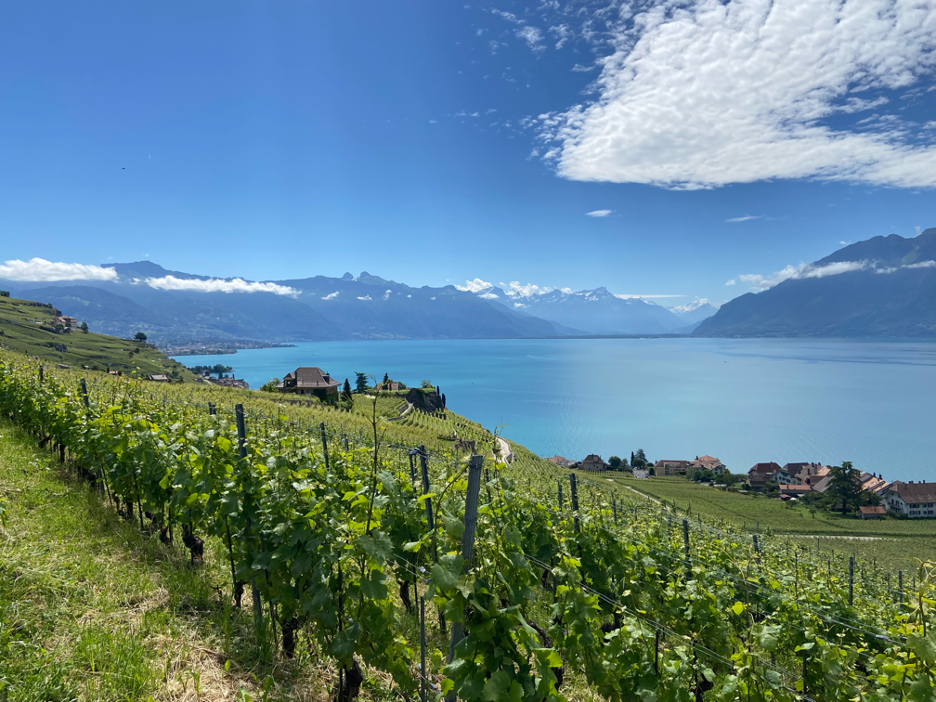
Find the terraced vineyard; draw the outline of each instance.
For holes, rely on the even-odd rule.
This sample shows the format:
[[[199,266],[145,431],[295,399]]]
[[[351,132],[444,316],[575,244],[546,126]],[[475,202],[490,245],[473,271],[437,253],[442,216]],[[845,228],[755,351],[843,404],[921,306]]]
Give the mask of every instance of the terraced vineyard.
[[[492,435],[457,417],[413,416],[399,422],[367,421],[362,405],[351,412],[275,405],[266,399],[214,389],[159,387],[99,375],[82,386],[77,373],[40,371],[39,366],[8,354],[0,362],[0,409],[84,475],[116,509],[173,548],[185,546],[196,564],[204,558],[206,538],[221,544],[228,581],[224,597],[252,611],[256,637],[276,643],[284,659],[307,647],[340,672],[336,700],[357,697],[366,675],[385,675],[407,698],[482,700],[564,700],[576,684],[608,700],[933,700],[936,681],[936,564],[922,562],[916,572],[900,575],[823,556],[777,539],[734,533],[728,523],[689,519],[618,491],[602,480],[572,479],[519,447],[509,467],[484,454],[469,459],[443,438],[453,430],[493,447]],[[231,398],[246,398],[233,412]],[[415,452],[414,437],[428,449]]]

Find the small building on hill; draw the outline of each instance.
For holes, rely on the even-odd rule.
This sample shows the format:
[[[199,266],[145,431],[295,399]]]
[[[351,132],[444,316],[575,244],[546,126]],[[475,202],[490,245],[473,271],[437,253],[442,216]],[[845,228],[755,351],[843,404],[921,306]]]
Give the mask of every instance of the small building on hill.
[[[170,378],[164,374],[155,374],[149,376],[149,380],[157,382],[170,382]]]
[[[793,497],[798,498],[807,493],[811,492],[812,488],[808,485],[804,484],[785,484],[781,483],[779,486],[779,491],[782,499],[784,497],[788,498]]]
[[[399,382],[393,381],[389,381],[387,382],[383,382],[377,385],[375,389],[379,392],[382,391],[399,391],[401,388]]]
[[[764,462],[755,464],[748,472],[749,476],[749,484],[752,489],[762,489],[767,486],[767,482],[776,481],[781,471],[781,467],[775,462]]]
[[[662,475],[667,476],[681,474],[687,474],[691,463],[687,460],[663,460],[658,460],[654,465],[655,471],[657,475]]]
[[[575,467],[585,471],[594,471],[596,472],[608,470],[608,464],[602,460],[600,456],[594,454],[590,454],[579,464]]]
[[[698,470],[706,470],[710,471],[715,475],[719,475],[726,472],[727,468],[718,458],[707,455],[700,456],[696,456],[695,460],[690,463],[690,468]]]
[[[912,518],[936,518],[936,482],[928,482],[924,481],[907,483],[900,481],[896,481],[889,486],[885,496],[885,504],[888,510],[902,514]]]
[[[299,395],[314,395],[324,400],[331,395],[337,394],[341,384],[338,380],[333,378],[326,372],[317,367],[300,367],[285,376],[282,381],[277,387],[281,392]]]
[[[886,513],[885,507],[880,505],[875,505],[873,506],[859,506],[859,512],[861,517],[866,520],[871,519],[880,519],[884,517]]]
[[[549,457],[544,459],[557,466],[565,468],[573,466],[575,462],[561,456],[557,456]]]

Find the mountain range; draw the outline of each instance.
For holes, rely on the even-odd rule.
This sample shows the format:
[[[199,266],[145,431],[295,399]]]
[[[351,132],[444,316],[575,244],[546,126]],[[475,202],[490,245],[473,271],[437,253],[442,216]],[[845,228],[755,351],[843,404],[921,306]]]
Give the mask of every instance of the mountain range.
[[[702,322],[693,334],[699,336],[898,337],[936,337],[936,228],[929,228],[913,239],[895,235],[881,236],[849,245],[820,260],[800,268],[789,278],[762,292],[744,294],[724,304],[715,315]]]
[[[364,339],[525,338],[606,335],[804,336],[936,336],[936,229],[929,229],[915,238],[879,237],[849,245],[816,262],[795,268],[784,281],[762,292],[743,294],[718,308],[704,300],[668,308],[643,298],[614,295],[604,287],[579,291],[482,284],[413,287],[364,272],[336,277],[317,276],[287,280],[254,282],[236,278],[221,279],[166,269],[150,261],[103,265],[108,274],[99,280],[32,282],[0,280],[0,287],[18,296],[47,302],[103,333],[126,337],[143,330],[156,343],[259,342]]]

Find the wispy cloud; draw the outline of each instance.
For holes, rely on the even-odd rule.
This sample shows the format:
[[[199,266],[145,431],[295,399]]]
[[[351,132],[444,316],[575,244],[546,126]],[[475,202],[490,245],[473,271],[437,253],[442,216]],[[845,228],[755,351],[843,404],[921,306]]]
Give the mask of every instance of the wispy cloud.
[[[586,66],[576,63],[571,70],[573,72],[589,72],[595,69],[596,65]]]
[[[320,298],[326,301],[330,301],[338,298],[340,291],[335,291],[324,296]]]
[[[746,284],[753,290],[766,290],[788,279],[809,279],[820,278],[847,273],[866,270],[881,274],[890,274],[903,269],[909,269],[932,268],[936,267],[936,261],[930,260],[894,267],[882,266],[874,261],[863,260],[836,262],[820,266],[802,263],[796,266],[790,265],[769,275],[753,274],[742,274],[724,284],[730,286],[741,283]]]
[[[500,297],[495,293],[491,292],[485,292],[487,293],[482,293],[477,296],[483,299],[496,299]]]
[[[585,213],[587,217],[600,218],[606,217],[612,214],[614,210],[606,209],[601,209]]]
[[[494,285],[479,278],[475,278],[475,279],[467,281],[464,286],[455,285],[454,287],[459,291],[477,293],[490,288]]]
[[[936,5],[930,2],[810,0],[689,0],[683,3],[630,7],[617,25],[608,26],[615,52],[601,61],[602,72],[596,82],[598,99],[540,118],[540,137],[554,148],[544,151],[562,177],[583,181],[634,182],[679,189],[694,189],[780,178],[806,178],[911,188],[936,186],[936,145],[931,137],[915,138],[897,116],[899,104],[886,104],[874,91],[907,89],[930,74],[936,42]],[[849,115],[870,109],[892,111],[872,123],[857,125]]]
[[[53,262],[40,258],[33,258],[27,261],[15,259],[6,261],[0,265],[0,278],[16,281],[48,282],[72,280],[116,280],[118,276],[116,270],[112,268],[75,263]]]
[[[386,290],[381,299],[385,301],[388,300],[392,292],[389,288],[388,290]]]
[[[366,295],[362,296],[358,296],[357,299],[363,301],[368,301],[372,300],[371,296],[369,295]]]
[[[725,221],[729,223],[738,223],[747,221],[760,219],[764,219],[764,216],[750,215],[741,216],[727,219]]]
[[[142,281],[151,288],[165,290],[199,292],[250,293],[262,292],[293,296],[299,295],[299,291],[290,287],[273,283],[249,282],[239,278],[235,278],[231,280],[213,279],[181,279],[171,275],[158,278],[146,278]]]
[[[543,41],[543,36],[541,30],[532,26],[523,26],[515,31],[515,35],[519,38],[525,41],[527,45],[533,52],[538,53],[543,51],[546,47]]]

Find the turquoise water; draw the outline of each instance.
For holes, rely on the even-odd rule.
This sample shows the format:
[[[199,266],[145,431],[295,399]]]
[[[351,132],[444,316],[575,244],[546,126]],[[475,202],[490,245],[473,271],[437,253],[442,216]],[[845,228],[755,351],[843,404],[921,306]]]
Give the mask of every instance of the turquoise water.
[[[936,342],[760,339],[613,339],[605,340],[505,340],[308,342],[293,348],[242,350],[235,355],[179,357],[185,365],[228,364],[255,389],[271,377],[280,377],[299,366],[319,366],[336,377],[354,379],[354,371],[365,371],[382,379],[384,373],[413,387],[425,378],[442,387],[450,408],[491,428],[503,423],[505,436],[540,454],[580,459],[589,453],[624,456],[641,447],[651,459],[682,459],[708,454],[721,458],[732,471],[743,472],[756,462],[818,461],[831,464],[850,459],[857,468],[883,474],[888,479],[936,480]]]

